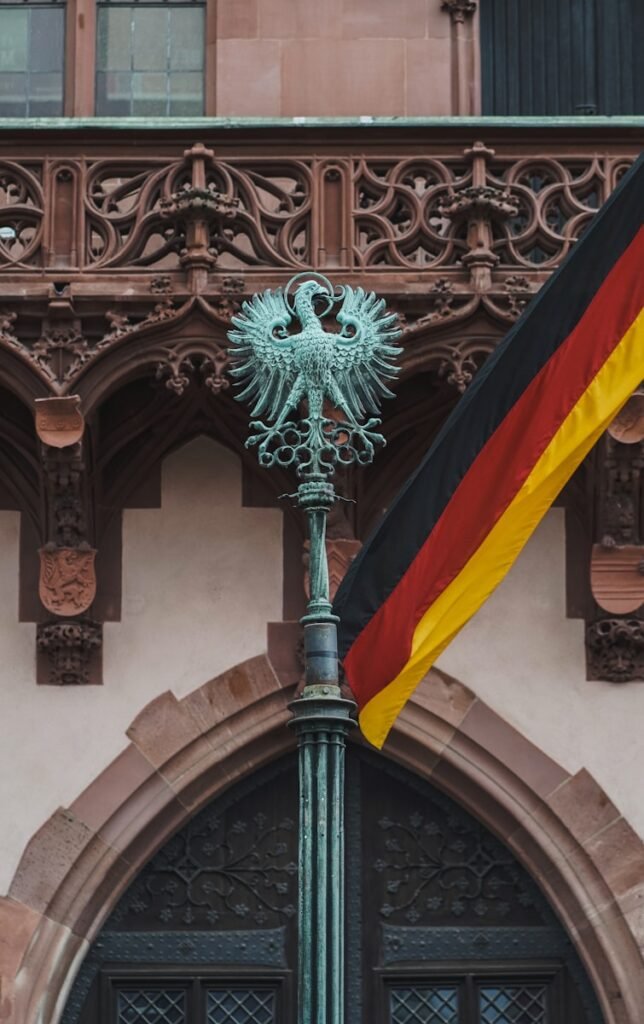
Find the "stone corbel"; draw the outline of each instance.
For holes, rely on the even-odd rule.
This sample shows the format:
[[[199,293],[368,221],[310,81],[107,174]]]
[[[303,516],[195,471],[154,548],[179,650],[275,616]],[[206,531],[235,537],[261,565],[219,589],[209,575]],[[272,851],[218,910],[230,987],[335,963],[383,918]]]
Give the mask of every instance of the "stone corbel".
[[[586,627],[586,641],[588,672],[589,679],[620,683],[644,679],[644,618],[601,618]]]
[[[441,9],[449,13],[453,23],[458,24],[464,23],[473,16],[477,8],[477,3],[473,0],[442,0],[441,5]]]
[[[51,685],[82,685],[100,681],[102,637],[102,625],[89,619],[51,621],[38,625],[37,644],[38,663],[46,673],[46,678],[37,681]]]
[[[102,626],[87,617],[96,593],[95,552],[89,542],[91,528],[87,478],[83,450],[84,423],[78,397],[73,397],[45,399],[36,402],[36,428],[41,444],[41,461],[45,518],[45,543],[40,551],[39,599],[51,618],[37,624],[37,677],[40,684],[66,685],[100,682]]]

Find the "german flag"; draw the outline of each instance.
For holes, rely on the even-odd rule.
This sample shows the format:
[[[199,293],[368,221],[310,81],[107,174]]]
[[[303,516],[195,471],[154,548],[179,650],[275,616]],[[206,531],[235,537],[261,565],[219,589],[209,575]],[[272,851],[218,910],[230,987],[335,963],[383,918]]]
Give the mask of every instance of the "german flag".
[[[398,714],[430,666],[501,581],[559,492],[644,376],[644,153],[630,170],[565,261],[492,355],[440,430],[428,452],[350,568],[336,596],[334,611],[340,618],[339,649],[346,676],[359,706],[361,731],[372,744],[381,748]]]

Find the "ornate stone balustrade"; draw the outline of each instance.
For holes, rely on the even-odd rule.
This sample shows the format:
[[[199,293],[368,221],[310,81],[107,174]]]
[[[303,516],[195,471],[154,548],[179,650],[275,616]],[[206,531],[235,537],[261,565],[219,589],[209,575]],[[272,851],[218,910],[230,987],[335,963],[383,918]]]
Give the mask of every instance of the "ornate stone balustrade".
[[[341,522],[331,540],[354,548],[421,456],[428,439],[500,339],[567,253],[643,146],[644,127],[579,121],[571,126],[483,121],[431,125],[271,126],[130,129],[111,127],[0,129],[0,385],[6,397],[0,422],[0,475],[32,525],[33,547],[53,542],[42,512],[57,501],[36,446],[30,412],[35,398],[77,394],[90,430],[120,387],[147,380],[131,411],[102,419],[97,451],[85,443],[85,548],[97,549],[98,593],[91,620],[118,616],[118,604],[101,580],[114,559],[100,560],[107,535],[134,485],[137,454],[123,470],[118,453],[135,439],[145,463],[162,457],[176,403],[184,402],[186,431],[221,421],[221,435],[241,448],[246,419],[230,397],[227,332],[231,314],[254,292],[284,284],[298,272],[316,269],[335,281],[376,290],[399,315],[404,326],[400,396],[386,423],[389,445],[380,469],[362,483],[346,480],[347,498],[360,493],[359,511]],[[597,531],[609,465],[599,447],[566,492],[570,523],[584,524],[569,534],[569,615],[586,619],[590,676],[620,680],[643,677],[640,613],[613,620],[592,595],[588,580],[592,545],[603,541]],[[642,543],[641,475],[628,472],[633,524],[628,542],[633,549]],[[40,622],[42,610],[30,596],[36,572],[24,548],[22,617]],[[618,456],[631,467],[640,458],[641,445],[619,445]],[[46,676],[53,646],[40,642],[39,675]],[[150,440],[150,423],[163,423],[157,441]],[[624,649],[615,667],[613,634]]]

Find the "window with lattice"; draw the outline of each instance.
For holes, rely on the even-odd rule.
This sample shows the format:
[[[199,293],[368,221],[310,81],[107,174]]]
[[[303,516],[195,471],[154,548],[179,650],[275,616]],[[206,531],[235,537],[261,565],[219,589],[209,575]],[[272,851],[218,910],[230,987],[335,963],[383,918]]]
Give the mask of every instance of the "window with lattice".
[[[485,972],[479,975],[472,971],[458,971],[455,967],[454,974],[444,978],[385,978],[386,1024],[570,1024],[565,997],[561,991],[561,980],[558,969],[536,976],[505,973],[501,976]]]
[[[198,969],[162,972],[153,968],[147,971],[125,970],[105,973],[102,978],[99,1018],[102,1024],[276,1024],[284,1019],[284,974],[275,974],[271,977],[256,977],[251,974],[236,976],[232,973],[226,977]]]
[[[0,117],[32,117],[59,116],[63,114],[65,7],[64,0],[8,2],[0,0]]]
[[[118,0],[102,0],[97,9],[96,82],[96,115],[111,117],[168,117],[201,116],[204,110],[205,3],[194,0],[174,0],[162,3],[145,0],[123,3]]]

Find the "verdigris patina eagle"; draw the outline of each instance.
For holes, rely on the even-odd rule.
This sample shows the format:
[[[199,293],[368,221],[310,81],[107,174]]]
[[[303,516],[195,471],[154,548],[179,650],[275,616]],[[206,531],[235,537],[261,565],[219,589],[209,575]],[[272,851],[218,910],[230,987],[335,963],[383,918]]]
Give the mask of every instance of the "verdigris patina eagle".
[[[335,289],[320,275],[320,279],[308,278],[299,284],[291,301],[287,290],[265,291],[244,302],[240,313],[231,319],[235,329],[229,332],[232,374],[244,388],[237,398],[253,404],[251,416],[263,416],[274,423],[271,428],[258,421],[251,425],[262,433],[248,440],[253,444],[261,440],[264,447],[284,426],[303,400],[307,401],[308,411],[304,421],[312,432],[318,432],[321,424],[330,422],[324,415],[325,401],[344,414],[351,430],[360,433],[374,424],[359,425],[363,416],[377,414],[380,398],[394,396],[385,382],[394,379],[398,372],[394,360],[401,350],[394,343],[401,333],[396,314],[387,312],[384,300],[362,289],[345,286]],[[325,330],[322,321],[335,305],[339,305],[335,330]],[[315,306],[321,302],[324,308],[318,313]]]

